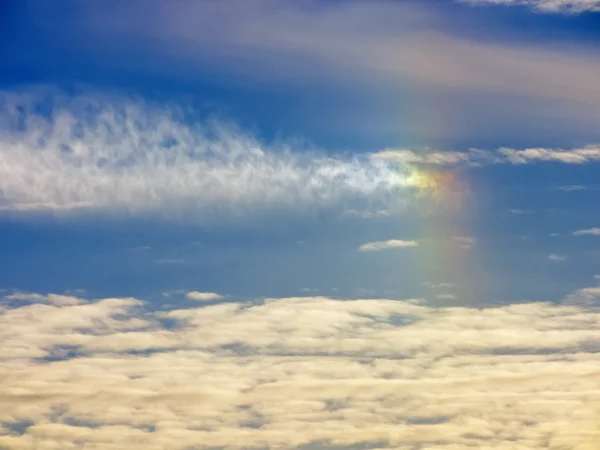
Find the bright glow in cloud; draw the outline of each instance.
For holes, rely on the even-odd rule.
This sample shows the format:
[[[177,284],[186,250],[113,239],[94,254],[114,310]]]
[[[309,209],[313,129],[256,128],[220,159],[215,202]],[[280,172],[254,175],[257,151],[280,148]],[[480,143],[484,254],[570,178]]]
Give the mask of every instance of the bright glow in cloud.
[[[418,242],[412,240],[408,241],[404,240],[390,240],[386,241],[380,241],[368,242],[364,244],[359,247],[359,251],[362,252],[380,251],[385,249],[398,248],[414,247],[418,246]]]
[[[200,302],[213,301],[218,300],[222,298],[222,296],[216,293],[210,292],[205,292],[191,291],[186,294],[186,297],[191,300],[199,301]]]
[[[599,310],[579,304],[530,303],[487,308],[452,307],[432,308],[417,300],[335,300],[321,297],[270,299],[254,304],[223,304],[147,314],[140,300],[115,298],[61,305],[33,302],[0,308],[0,377],[0,445],[8,448],[61,450],[74,446],[103,450],[143,448],[181,450],[194,447],[259,448],[333,447],[338,448],[524,448],[531,449],[564,448],[582,449],[599,441],[598,418],[600,402]],[[597,298],[599,292],[588,290],[578,297]],[[173,323],[167,328],[161,324],[166,317]]]
[[[529,6],[544,12],[578,13],[589,12],[600,12],[600,0],[460,0],[463,2],[475,5],[495,5],[518,6]]]
[[[0,116],[0,209],[15,211],[124,211],[134,214],[160,213],[170,217],[192,216],[203,219],[220,214],[254,214],[263,209],[276,207],[296,209],[333,206],[346,203],[349,207],[357,199],[366,200],[376,209],[402,206],[412,194],[438,190],[439,182],[422,171],[416,172],[408,166],[366,156],[332,157],[303,148],[298,150],[284,144],[268,147],[233,127],[220,124],[194,125],[178,119],[176,111],[160,109],[139,103],[80,97],[68,99],[53,99],[51,116],[36,113],[38,99],[6,94],[3,98]]]

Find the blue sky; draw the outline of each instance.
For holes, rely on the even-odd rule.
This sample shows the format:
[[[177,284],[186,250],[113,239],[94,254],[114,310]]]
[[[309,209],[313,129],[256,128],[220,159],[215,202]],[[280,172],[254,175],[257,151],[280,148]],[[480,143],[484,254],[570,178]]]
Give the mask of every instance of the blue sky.
[[[595,0],[528,0],[402,1],[382,0],[122,1],[5,1],[0,12],[0,337],[8,345],[0,364],[9,394],[1,397],[0,448],[278,448],[302,449],[349,448],[591,448],[598,439],[597,333],[600,262],[599,165],[600,161],[600,3]],[[497,410],[480,401],[482,393],[497,400]],[[185,407],[186,395],[207,408]],[[534,402],[538,392],[550,408]],[[522,397],[518,406],[505,399]]]

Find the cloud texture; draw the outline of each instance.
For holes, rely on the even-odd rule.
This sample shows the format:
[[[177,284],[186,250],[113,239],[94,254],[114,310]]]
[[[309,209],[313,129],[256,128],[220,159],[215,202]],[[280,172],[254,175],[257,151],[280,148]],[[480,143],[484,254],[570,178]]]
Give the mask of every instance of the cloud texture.
[[[214,215],[248,215],[270,208],[304,210],[308,208],[352,205],[354,201],[366,202],[374,207],[402,205],[412,195],[436,188],[434,182],[429,183],[407,166],[367,156],[329,156],[324,153],[285,144],[267,145],[231,126],[209,121],[205,124],[187,121],[174,109],[160,108],[144,103],[95,97],[53,98],[43,98],[5,94],[1,99],[0,126],[0,209],[14,211],[82,211],[127,212],[134,214],[160,213],[169,216],[204,218]]]
[[[12,449],[147,449],[270,448],[438,448],[589,449],[598,444],[600,388],[599,336],[600,314],[593,305],[536,303],[480,309],[464,307],[432,308],[417,300],[337,300],[321,297],[272,299],[243,304],[229,303],[149,314],[137,298],[115,298],[92,301],[23,293],[5,298],[0,313],[0,339],[4,345],[0,360],[0,446]],[[585,292],[588,299],[599,293]]]

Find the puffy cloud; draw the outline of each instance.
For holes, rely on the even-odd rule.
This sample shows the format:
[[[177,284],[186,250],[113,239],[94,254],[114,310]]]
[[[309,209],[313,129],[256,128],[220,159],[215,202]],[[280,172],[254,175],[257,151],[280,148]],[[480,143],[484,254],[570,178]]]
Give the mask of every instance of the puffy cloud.
[[[495,5],[518,6],[529,6],[539,11],[548,12],[572,13],[595,12],[600,12],[600,0],[459,0],[465,3],[469,3],[475,5]]]
[[[454,307],[434,308],[419,300],[335,300],[324,297],[268,299],[246,304],[226,303],[148,314],[138,307],[143,303],[134,299],[82,300],[77,305],[9,304],[0,309],[0,331],[3,348],[0,364],[3,387],[0,393],[0,446],[18,449],[59,449],[81,447],[103,450],[137,448],[181,450],[192,447],[261,448],[291,448],[314,445],[338,447],[403,448],[421,447],[447,449],[495,447],[528,448],[582,448],[598,437],[596,424],[600,388],[598,339],[599,310],[579,304],[530,303],[487,308]]]
[[[186,294],[186,297],[191,300],[203,302],[209,301],[213,301],[217,300],[222,299],[222,296],[216,293],[211,292],[207,292],[191,291]]]
[[[385,241],[380,241],[368,242],[360,246],[359,249],[360,252],[368,252],[386,250],[384,249],[399,248],[414,247],[418,246],[418,242],[413,240],[408,241],[406,240],[389,240]]]
[[[574,236],[595,235],[600,235],[600,228],[588,228],[590,229],[586,229],[578,230],[574,232],[573,233]]]

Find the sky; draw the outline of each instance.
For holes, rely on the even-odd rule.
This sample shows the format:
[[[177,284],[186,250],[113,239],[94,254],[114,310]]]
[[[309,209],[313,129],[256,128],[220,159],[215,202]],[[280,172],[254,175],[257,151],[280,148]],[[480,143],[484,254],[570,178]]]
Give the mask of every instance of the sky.
[[[0,4],[0,450],[129,449],[175,450],[548,449],[596,450],[600,445],[600,171],[600,1],[596,0],[89,0],[5,0]]]

